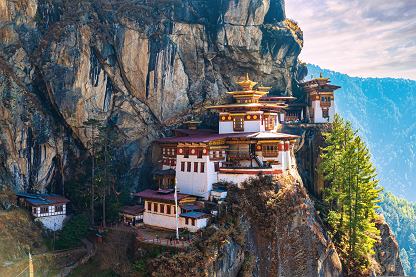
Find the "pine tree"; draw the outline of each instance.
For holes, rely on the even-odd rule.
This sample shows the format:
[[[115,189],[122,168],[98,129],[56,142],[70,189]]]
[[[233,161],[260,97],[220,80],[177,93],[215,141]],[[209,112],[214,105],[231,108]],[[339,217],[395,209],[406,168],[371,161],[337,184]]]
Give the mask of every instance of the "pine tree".
[[[351,274],[353,270],[363,271],[369,264],[369,255],[373,254],[373,247],[379,236],[379,232],[375,226],[377,204],[379,200],[380,191],[376,177],[375,169],[371,162],[371,156],[365,144],[352,128],[350,123],[344,121],[337,115],[332,126],[332,131],[324,134],[326,146],[322,150],[320,170],[328,184],[323,193],[323,198],[327,211],[324,216],[331,229],[330,234],[339,251],[345,266]]]
[[[125,204],[125,196],[128,192],[124,184],[123,180],[126,175],[129,174],[129,166],[122,146],[124,142],[122,134],[118,130],[112,122],[108,122],[99,128],[99,132],[97,140],[96,153],[96,165],[95,182],[97,189],[97,197],[101,199],[101,212],[102,226],[105,227],[108,216],[107,212],[110,212],[110,219],[114,219],[114,215],[116,216],[119,214],[114,210],[118,210],[121,204]]]

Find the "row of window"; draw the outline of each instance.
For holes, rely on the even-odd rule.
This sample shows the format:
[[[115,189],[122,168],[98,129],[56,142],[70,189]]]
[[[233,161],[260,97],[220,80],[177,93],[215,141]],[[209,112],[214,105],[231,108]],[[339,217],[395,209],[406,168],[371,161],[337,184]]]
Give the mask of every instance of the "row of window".
[[[176,206],[174,205],[166,204],[151,202],[147,201],[147,211],[149,211],[157,213],[172,215],[175,215],[176,213]],[[196,220],[192,218],[185,218],[185,224],[195,226],[196,222]]]
[[[49,213],[49,206],[44,206],[40,207],[40,213],[42,214]],[[63,212],[64,208],[63,210],[63,205],[57,205],[59,206],[55,206],[55,208],[54,212]],[[33,207],[32,210],[33,213],[37,213],[37,208],[35,207]]]
[[[322,96],[321,98],[321,102],[331,102],[331,98],[329,95],[328,97]]]
[[[204,149],[196,149],[184,148],[183,151],[184,158],[189,158],[190,153],[191,155],[195,155],[196,153],[197,157],[198,158],[202,158]]]
[[[176,160],[174,159],[163,159],[162,162],[163,165],[167,165],[174,166],[176,165]]]
[[[176,207],[175,205],[165,204],[150,202],[148,200],[147,205],[147,211],[151,211],[157,213],[168,214],[172,214],[172,215],[176,214]]]
[[[233,130],[236,131],[244,131],[244,117],[242,116],[237,116],[233,118]],[[267,130],[273,130],[275,127],[276,121],[275,116],[267,116],[269,117],[264,117],[264,121],[262,119],[262,124],[264,122],[266,131]]]
[[[186,225],[190,225],[195,226],[195,224],[196,220],[193,218],[185,218],[185,223]]]
[[[263,145],[262,150],[262,155],[265,157],[274,157],[278,156],[278,146],[276,145]]]
[[[212,151],[210,154],[210,158],[224,158],[225,151]]]
[[[171,156],[175,156],[176,154],[176,149],[174,148],[163,148],[163,152],[162,150],[163,155]]]
[[[265,119],[265,129],[268,130],[273,130],[275,126],[275,118],[274,116],[270,116],[266,118]]]
[[[193,172],[198,172],[198,168],[200,173],[204,173],[205,171],[205,163],[203,162],[194,162],[193,165]],[[191,172],[192,166],[192,162],[186,162],[186,170],[187,172]],[[181,171],[184,172],[185,172],[185,162],[181,162]]]

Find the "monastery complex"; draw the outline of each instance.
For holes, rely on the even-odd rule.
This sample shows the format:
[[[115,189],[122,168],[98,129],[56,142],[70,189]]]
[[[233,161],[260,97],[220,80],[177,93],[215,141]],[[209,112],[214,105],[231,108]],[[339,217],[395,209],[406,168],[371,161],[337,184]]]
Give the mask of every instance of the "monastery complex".
[[[218,130],[197,128],[201,122],[194,120],[185,121],[186,128],[174,130],[174,136],[162,138],[154,142],[159,166],[152,172],[157,189],[148,189],[135,194],[142,204],[125,207],[120,214],[124,223],[134,225],[142,222],[147,226],[166,229],[183,229],[194,233],[209,224],[211,218],[218,214],[218,205],[227,197],[227,185],[232,184],[238,185],[250,178],[262,175],[276,176],[295,168],[296,162],[293,149],[299,140],[298,136],[280,132],[284,124],[307,123],[311,124],[332,123],[335,114],[334,91],[340,87],[330,84],[329,78],[318,78],[302,83],[301,87],[305,93],[303,99],[287,96],[268,96],[270,87],[257,86],[248,76],[238,83],[240,90],[227,92],[233,99],[232,103],[206,107],[218,113]],[[55,194],[39,194],[17,193],[20,205],[30,209],[34,218],[50,230],[58,230],[62,228],[66,217],[68,199]]]
[[[242,90],[227,92],[233,99],[233,103],[206,107],[219,113],[218,131],[198,128],[200,121],[192,120],[185,122],[187,128],[174,130],[174,136],[160,139],[155,144],[160,150],[160,168],[154,171],[154,179],[158,188],[157,190],[147,190],[137,193],[144,205],[143,221],[145,225],[169,229],[182,228],[194,232],[207,225],[211,216],[216,212],[207,210],[207,203],[213,203],[224,200],[227,194],[225,184],[229,183],[240,184],[249,178],[261,175],[277,175],[289,171],[295,166],[294,148],[299,136],[279,132],[284,124],[293,124],[302,122],[315,124],[332,122],[335,114],[334,99],[334,91],[340,87],[329,84],[329,79],[321,77],[301,84],[307,98],[300,101],[293,97],[281,96],[267,97],[270,87],[258,86],[246,76],[244,80],[237,83]]]

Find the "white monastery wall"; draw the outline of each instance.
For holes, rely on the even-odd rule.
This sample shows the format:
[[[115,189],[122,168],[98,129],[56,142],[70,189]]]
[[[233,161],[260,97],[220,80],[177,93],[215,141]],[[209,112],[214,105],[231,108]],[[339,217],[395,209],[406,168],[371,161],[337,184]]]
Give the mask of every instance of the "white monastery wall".
[[[176,229],[176,218],[175,214],[168,215],[166,214],[160,214],[152,212],[150,212],[146,210],[143,215],[143,222],[144,224],[158,227],[163,228],[172,229]],[[179,217],[179,226],[180,228],[183,224],[184,226],[183,218]]]
[[[224,173],[218,173],[218,180],[221,181],[230,182],[235,184],[239,184],[251,177],[256,177],[256,175],[254,174],[242,174]]]
[[[234,133],[233,126],[233,122],[231,121],[220,121],[219,124],[219,134],[221,134]]]
[[[57,206],[62,206],[63,211],[55,211],[55,206],[48,206],[48,212],[46,213],[41,213],[41,207],[32,207],[32,215],[36,217],[44,217],[58,215],[66,215],[66,204],[55,205]]]
[[[329,108],[329,112],[328,110],[329,116],[329,122],[332,123],[334,119],[336,111],[335,108],[335,104],[334,100],[331,100],[331,106]]]
[[[264,125],[261,124],[261,120],[257,120],[259,121],[245,121],[244,124],[244,132],[260,132],[265,130],[264,127],[265,129]]]
[[[208,200],[210,190],[212,189],[212,183],[215,183],[216,177],[211,175],[215,174],[215,171],[213,163],[209,161],[209,157],[207,155],[203,155],[202,158],[199,158],[195,155],[189,155],[189,158],[184,158],[184,155],[177,155],[176,175],[176,179],[178,188],[180,193],[190,194],[203,197]],[[194,162],[198,162],[198,168],[197,172],[194,172]],[[183,172],[181,169],[181,162],[185,162],[185,167]],[[204,168],[204,172],[201,172],[201,162],[205,163]],[[189,173],[187,169],[188,162],[191,162],[191,167]]]
[[[36,221],[40,221],[44,227],[53,231],[61,230],[62,229],[64,224],[64,220],[66,219],[66,215],[54,215],[52,216],[37,217],[35,220]]]

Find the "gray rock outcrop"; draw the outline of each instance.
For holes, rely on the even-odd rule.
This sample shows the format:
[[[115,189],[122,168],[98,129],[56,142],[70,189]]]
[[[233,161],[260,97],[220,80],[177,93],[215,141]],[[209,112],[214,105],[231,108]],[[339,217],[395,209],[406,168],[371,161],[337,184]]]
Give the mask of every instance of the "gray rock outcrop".
[[[17,1],[5,0],[0,3],[0,71],[0,130],[0,158],[1,182],[11,184],[15,190],[44,190],[48,187],[59,187],[62,174],[69,178],[76,172],[81,173],[86,166],[80,166],[89,155],[88,148],[91,143],[91,133],[83,124],[90,119],[113,122],[125,136],[125,147],[131,179],[126,180],[132,187],[139,183],[141,170],[152,141],[163,135],[169,127],[181,122],[193,112],[198,113],[204,105],[224,100],[225,91],[233,88],[238,77],[248,72],[253,78],[273,87],[275,93],[290,94],[296,89],[298,70],[298,58],[303,43],[301,31],[284,17],[284,2],[280,0],[177,1],[173,0],[162,1],[58,0],[27,0]]]

